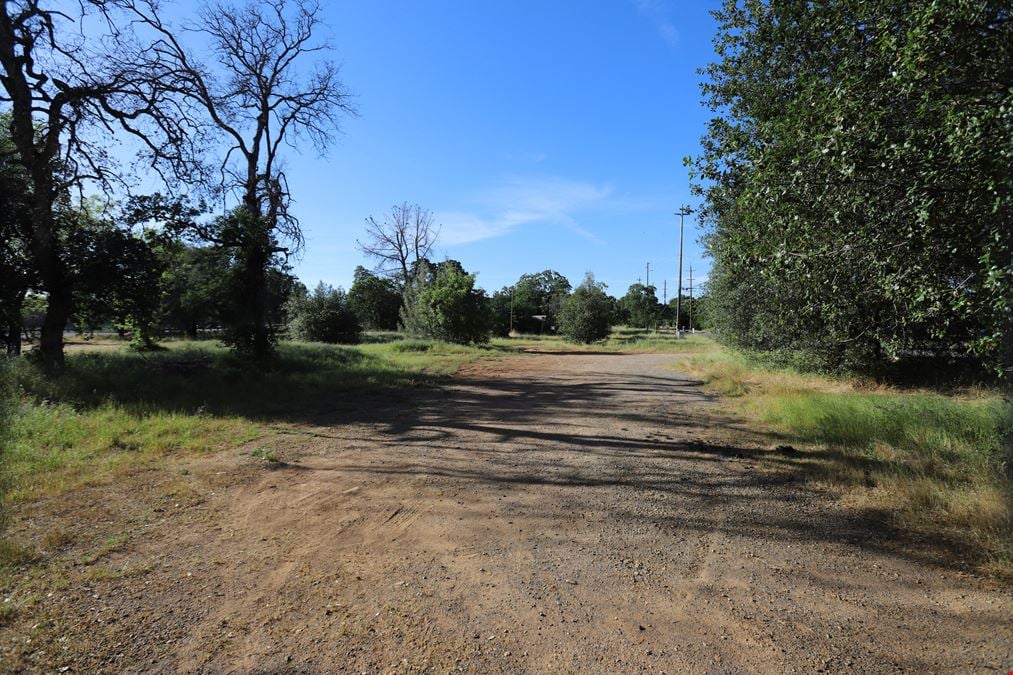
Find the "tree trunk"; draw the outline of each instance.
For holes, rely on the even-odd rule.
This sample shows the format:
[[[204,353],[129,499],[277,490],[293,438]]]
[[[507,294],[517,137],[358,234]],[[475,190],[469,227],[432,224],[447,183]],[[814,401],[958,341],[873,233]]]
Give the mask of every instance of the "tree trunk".
[[[247,259],[248,263],[247,277],[250,284],[249,288],[251,305],[249,309],[252,321],[253,335],[252,351],[254,359],[258,361],[266,360],[271,356],[272,348],[267,318],[268,297],[266,279],[266,269],[269,255],[263,245],[258,243]]]
[[[72,309],[72,295],[64,264],[55,240],[52,200],[46,200],[45,194],[38,194],[36,200],[33,216],[35,222],[33,248],[36,267],[42,281],[42,285],[48,296],[46,313],[41,330],[39,347],[42,363],[48,375],[62,374],[65,365],[64,352],[64,331]],[[40,188],[39,193],[51,192],[51,183]],[[36,178],[37,184],[51,178],[48,174]]]
[[[11,318],[8,325],[6,334],[4,339],[6,344],[6,351],[9,356],[17,356],[21,354],[21,324],[19,320]]]
[[[41,330],[39,347],[43,365],[47,373],[52,374],[62,373],[65,367],[64,348],[64,333],[71,311],[71,294],[67,288],[58,288],[49,292],[47,309]]]

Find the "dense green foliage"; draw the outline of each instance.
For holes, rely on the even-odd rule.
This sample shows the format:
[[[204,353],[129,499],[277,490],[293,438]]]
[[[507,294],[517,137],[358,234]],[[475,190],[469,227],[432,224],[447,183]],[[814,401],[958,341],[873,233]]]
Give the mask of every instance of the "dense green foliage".
[[[696,330],[702,330],[708,327],[705,295],[691,298],[687,295],[683,295],[679,320],[679,328],[686,330],[692,328]],[[664,308],[663,316],[665,324],[675,326],[677,306],[677,298],[672,298]]]
[[[492,317],[491,330],[494,335],[501,337],[508,337],[513,326],[513,308],[512,287],[504,287],[498,291],[494,292],[490,298],[490,309]]]
[[[803,351],[826,367],[872,369],[905,354],[971,355],[996,369],[1010,371],[1013,333],[1013,242],[1011,165],[1013,161],[1013,89],[1009,88],[1013,48],[1009,2],[961,0],[914,4],[892,0],[838,0],[816,4],[728,0],[715,14],[721,24],[715,42],[718,61],[706,69],[705,100],[716,113],[693,166],[698,190],[706,200],[703,218],[710,228],[706,243],[715,263],[709,281],[708,315],[725,340],[735,345],[764,350]]]
[[[195,336],[198,326],[221,325],[223,341],[244,356],[259,359],[269,356],[277,338],[277,329],[284,320],[283,307],[298,283],[290,272],[285,251],[278,243],[269,223],[239,207],[221,216],[209,218],[204,204],[193,204],[187,199],[156,194],[136,197],[130,201],[125,220],[127,224],[152,228],[159,232],[157,249],[167,271],[161,280],[162,302],[159,313],[160,321]]]
[[[522,275],[513,288],[513,306],[514,330],[524,333],[555,333],[557,326],[557,318],[562,305],[570,294],[571,284],[564,276],[552,270],[545,270],[539,273]],[[545,319],[534,318],[540,316]]]
[[[83,221],[72,228],[73,234],[67,244],[70,270],[73,276],[73,318],[76,328],[91,330],[105,324],[115,324],[131,332],[135,346],[139,348],[151,348],[155,342],[160,300],[160,278],[163,270],[162,262],[148,241],[111,221],[82,210],[66,214]]]
[[[539,273],[522,275],[514,285],[503,288],[493,294],[490,300],[493,318],[492,329],[493,333],[500,336],[506,336],[512,331],[530,334],[553,334],[557,332],[560,311],[570,293],[571,284],[564,276],[552,270],[545,270]]]
[[[564,303],[559,315],[559,332],[569,341],[588,344],[609,338],[613,305],[605,292],[604,284],[596,282],[592,275],[588,274],[584,281],[574,291]]]
[[[637,283],[630,286],[627,292],[619,301],[625,323],[633,327],[642,328],[655,326],[661,320],[663,308],[656,295],[656,289],[653,285],[647,286]]]
[[[348,296],[342,288],[334,288],[322,282],[310,293],[294,293],[287,304],[289,319],[289,330],[293,338],[307,341],[331,343],[355,343],[359,341],[362,328],[350,304]]]
[[[485,342],[489,339],[492,319],[488,299],[483,291],[475,287],[475,275],[467,274],[459,263],[452,261],[433,265],[423,261],[414,269],[411,281],[405,291],[401,313],[401,323],[404,331],[410,335],[464,344]]]
[[[357,266],[354,272],[353,283],[348,293],[348,302],[362,326],[368,330],[397,330],[401,301],[401,293],[396,282],[388,278],[383,278],[368,271],[363,266]]]

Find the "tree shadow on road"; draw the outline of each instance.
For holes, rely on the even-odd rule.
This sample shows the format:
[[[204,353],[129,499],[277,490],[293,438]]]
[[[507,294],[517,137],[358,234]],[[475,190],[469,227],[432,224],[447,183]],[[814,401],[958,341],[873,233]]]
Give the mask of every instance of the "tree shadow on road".
[[[27,389],[38,397],[86,408],[112,402],[142,416],[154,410],[242,417],[275,426],[281,434],[311,436],[325,448],[359,447],[378,462],[343,464],[343,472],[435,476],[481,486],[534,486],[603,488],[700,500],[708,507],[736,513],[736,518],[693,522],[675,502],[668,518],[677,519],[687,528],[716,528],[735,536],[761,536],[770,541],[802,540],[839,543],[933,564],[954,565],[967,555],[954,540],[926,541],[892,526],[886,512],[841,508],[812,477],[834,475],[838,484],[863,481],[875,471],[911,471],[906,465],[884,466],[884,461],[827,448],[790,452],[778,451],[796,439],[750,428],[717,406],[696,381],[660,366],[666,357],[636,357],[619,353],[553,352],[547,356],[563,369],[513,371],[508,368],[455,380],[392,367],[378,357],[350,348],[303,345],[285,347],[281,363],[259,370],[241,366],[228,353],[181,349],[153,356],[101,353],[75,356],[67,376],[54,382],[22,377]],[[397,452],[397,463],[375,455]]]

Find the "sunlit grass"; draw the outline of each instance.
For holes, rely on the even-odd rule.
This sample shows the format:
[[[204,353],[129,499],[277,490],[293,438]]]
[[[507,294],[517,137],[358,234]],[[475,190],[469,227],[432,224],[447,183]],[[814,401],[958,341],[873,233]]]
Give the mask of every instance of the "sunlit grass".
[[[670,352],[709,352],[719,348],[712,339],[701,333],[684,333],[682,337],[677,337],[673,331],[631,328],[619,326],[615,327],[607,340],[589,345],[569,343],[562,336],[552,335],[529,335],[521,334],[507,338],[494,339],[491,344],[540,351],[579,351],[592,353],[597,352],[663,353]]]
[[[467,362],[501,355],[504,349],[490,346],[465,346],[434,342],[396,340],[351,346],[298,343],[281,343],[276,362],[261,368],[248,367],[215,342],[169,342],[167,351],[141,355],[125,348],[81,351],[68,354],[67,373],[56,380],[46,379],[36,367],[26,361],[18,362],[14,374],[22,402],[12,422],[12,445],[8,453],[6,471],[11,482],[8,503],[29,500],[120,477],[139,470],[159,466],[163,460],[229,449],[263,436],[265,423],[300,420],[354,397],[354,392],[431,384],[449,376]]]
[[[255,423],[239,417],[213,417],[152,409],[146,413],[107,403],[93,409],[76,410],[69,404],[42,404],[26,402],[14,420],[13,430],[15,441],[6,460],[12,488],[8,498],[15,501],[53,494],[149,466],[162,457],[211,452],[228,448],[252,440],[261,435]]]
[[[1013,514],[1009,470],[1013,407],[996,392],[981,390],[946,395],[930,391],[906,391],[849,378],[833,378],[760,367],[741,354],[723,352],[694,356],[679,364],[703,379],[707,391],[731,398],[735,407],[811,452],[801,455],[802,466],[821,480],[850,489],[850,503],[892,514],[899,525],[932,536],[942,536],[967,548],[973,557],[1003,571],[1013,569]]]

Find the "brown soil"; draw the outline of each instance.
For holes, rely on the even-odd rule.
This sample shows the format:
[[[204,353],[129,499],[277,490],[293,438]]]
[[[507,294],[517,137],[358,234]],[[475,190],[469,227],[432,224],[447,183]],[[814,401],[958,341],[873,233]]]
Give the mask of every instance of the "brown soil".
[[[791,457],[771,451],[779,440],[747,430],[709,401],[697,384],[671,368],[675,355],[528,354],[470,367],[451,386],[334,402],[315,424],[280,425],[267,441],[282,462],[273,468],[239,451],[197,459],[22,508],[15,522],[19,535],[53,551],[43,573],[27,571],[20,584],[38,595],[31,611],[16,612],[0,632],[0,670],[80,672],[585,672],[1006,671],[1013,665],[1013,598],[1007,588],[960,571],[926,544],[907,542],[798,477]],[[84,554],[115,533],[126,540],[92,556]]]

